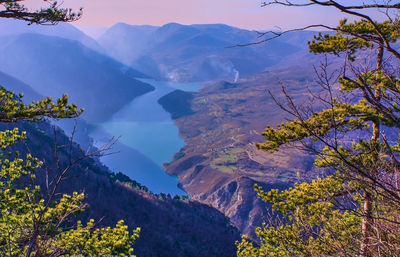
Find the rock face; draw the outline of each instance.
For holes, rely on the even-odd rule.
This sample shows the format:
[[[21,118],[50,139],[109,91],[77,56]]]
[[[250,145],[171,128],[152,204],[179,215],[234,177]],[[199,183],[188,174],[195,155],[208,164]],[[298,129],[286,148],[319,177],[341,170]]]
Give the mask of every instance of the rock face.
[[[287,90],[293,97],[295,101],[301,102],[306,100],[306,87],[303,86],[313,74],[302,69],[294,69],[265,73],[245,79],[236,84],[224,82],[206,85],[200,92],[195,93],[192,102],[192,107],[194,114],[177,119],[176,123],[179,127],[180,133],[185,139],[186,145],[175,157],[171,163],[165,165],[166,170],[171,174],[177,175],[182,186],[194,199],[211,204],[231,218],[232,222],[245,234],[253,235],[255,227],[260,226],[270,215],[269,207],[258,198],[253,188],[255,183],[263,186],[265,190],[276,188],[281,189],[287,188],[299,179],[298,174],[307,175],[306,171],[312,170],[313,157],[301,151],[291,148],[283,149],[275,154],[271,154],[256,149],[255,142],[264,142],[261,133],[267,124],[273,126],[278,124],[288,117],[275,103],[267,91],[270,90],[278,100],[283,100],[282,95],[278,82],[278,78],[287,86]]]

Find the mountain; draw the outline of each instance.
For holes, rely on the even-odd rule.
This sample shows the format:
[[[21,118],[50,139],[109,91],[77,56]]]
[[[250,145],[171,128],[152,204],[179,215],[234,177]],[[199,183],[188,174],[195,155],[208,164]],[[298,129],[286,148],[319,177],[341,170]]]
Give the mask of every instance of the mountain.
[[[69,172],[58,188],[57,195],[75,192],[84,192],[86,196],[85,201],[90,206],[78,218],[85,223],[90,217],[100,222],[95,226],[114,226],[118,220],[124,219],[130,230],[141,227],[140,239],[135,243],[135,255],[145,257],[195,257],[199,256],[218,257],[235,257],[235,241],[240,238],[238,230],[231,225],[228,218],[210,206],[191,200],[175,198],[164,194],[156,195],[149,192],[141,185],[121,174],[114,174],[95,158],[86,158],[73,167]],[[58,154],[62,170],[70,158],[74,159],[82,157],[83,150],[77,144],[73,144],[70,151],[68,138],[61,130],[56,129],[57,133],[55,137],[53,127],[46,122],[34,123],[0,124],[0,130],[9,129],[17,126],[21,130],[27,132],[27,140],[13,147],[23,155],[30,153],[44,162],[47,169],[42,168],[36,171],[36,182],[42,188],[45,194],[46,181],[52,181],[57,171],[56,158],[54,152],[55,138],[57,138],[58,148]],[[118,155],[113,156],[117,159]]]
[[[246,44],[260,40],[258,33],[221,24],[197,25],[183,25],[175,23],[171,23],[160,27],[138,26],[133,26],[125,24],[117,24],[112,27],[101,36],[98,42],[113,57],[124,62],[139,70],[156,78],[187,82],[188,81],[204,81],[218,79],[227,79],[231,81],[237,80],[240,76],[262,72],[269,68],[282,62],[298,53],[305,53],[306,41],[312,39],[311,32],[305,31],[282,36],[265,44],[254,45],[246,47],[234,47],[239,44]]]
[[[194,113],[192,109],[191,108],[191,101],[193,100],[193,96],[192,93],[183,91],[178,89],[162,97],[158,100],[158,102],[167,112],[171,113],[171,118],[174,119],[180,118],[184,116],[193,114]]]
[[[281,122],[287,117],[268,94],[268,90],[281,97],[280,84],[284,83],[298,101],[303,102],[306,98],[307,90],[303,84],[310,84],[314,77],[313,64],[318,63],[320,57],[308,54],[307,41],[312,39],[315,32],[303,31],[286,34],[264,44],[242,47],[228,47],[260,40],[256,32],[236,28],[221,24],[201,25],[183,25],[172,23],[156,28],[137,28],[125,24],[117,26],[119,35],[128,34],[130,30],[135,30],[130,40],[124,39],[124,50],[120,52],[118,47],[102,44],[106,38],[110,38],[111,29],[103,35],[99,43],[116,58],[126,52],[136,52],[130,65],[155,77],[180,81],[201,81],[224,78],[222,82],[207,82],[199,92],[182,95],[178,90],[159,99],[159,103],[171,114],[179,128],[179,133],[185,140],[186,145],[175,156],[173,161],[164,166],[169,174],[178,176],[180,184],[193,199],[212,205],[229,217],[242,233],[253,236],[255,227],[260,226],[270,214],[264,203],[258,198],[252,186],[256,183],[266,188],[287,188],[299,180],[298,173],[303,179],[314,176],[312,165],[314,157],[297,150],[285,149],[273,155],[257,150],[253,143],[263,141],[261,134],[267,124],[275,125]],[[135,36],[148,43],[135,44]]]
[[[159,102],[173,117],[187,145],[175,155],[173,162],[164,165],[168,173],[178,177],[180,184],[193,200],[213,206],[226,215],[244,234],[253,235],[255,229],[269,214],[269,210],[257,197],[253,189],[255,183],[268,188],[287,188],[299,179],[296,174],[312,170],[313,156],[289,149],[273,155],[255,150],[254,143],[262,141],[260,134],[266,124],[276,125],[286,117],[267,93],[268,89],[281,96],[279,83],[289,84],[288,89],[300,102],[307,96],[303,84],[311,82],[313,57],[305,57],[307,52],[303,43],[311,38],[311,32],[302,32],[285,35],[265,45],[225,48],[236,44],[251,42],[258,35],[254,32],[219,24],[211,25],[193,25],[187,26],[173,23],[159,27],[116,24],[98,40],[110,55],[156,77],[181,81],[196,81],[226,78],[226,81],[205,83],[204,88],[198,92],[188,93],[177,90],[161,98]],[[59,96],[65,92],[69,93],[71,101],[86,109],[84,116],[91,124],[105,121],[136,97],[150,91],[154,88],[134,78],[147,76],[74,40],[40,34],[19,34],[0,37],[0,62],[2,71],[21,80],[20,85],[31,85],[34,92],[43,95]],[[90,177],[97,183],[74,181],[70,182],[94,192],[92,202],[96,206],[92,216],[97,217],[97,209],[109,214],[110,220],[128,216],[134,226],[140,223],[135,217],[130,217],[129,213],[139,213],[140,219],[150,221],[141,209],[130,209],[130,204],[142,205],[143,210],[148,213],[154,204],[160,213],[175,210],[164,218],[154,214],[151,220],[156,220],[165,236],[174,233],[197,242],[202,240],[187,234],[176,217],[179,212],[186,212],[186,207],[202,217],[185,216],[185,228],[191,218],[207,225],[214,222],[206,219],[209,215],[206,209],[197,210],[189,205],[182,209],[169,205],[171,198],[143,193],[148,202],[128,199],[140,199],[124,191],[125,184],[114,187],[116,181],[110,180],[109,173],[96,161],[99,173]],[[122,144],[117,149],[125,152],[123,158],[143,158],[131,172],[123,163],[117,165],[121,159],[110,156],[106,161],[127,174],[137,174],[142,168],[155,165]],[[156,241],[167,241],[169,245],[159,249],[181,247],[181,241],[171,242],[170,238],[158,237]],[[39,146],[41,141],[49,141],[49,137],[35,140],[35,147]],[[87,146],[92,141],[84,136],[81,141]],[[184,249],[194,252],[188,240]],[[227,244],[221,237],[228,232],[224,231],[218,240]],[[212,256],[202,252],[201,256]],[[164,203],[154,203],[157,199]],[[103,199],[101,204],[96,202]]]
[[[144,25],[140,26],[136,25],[130,25],[123,23],[118,23],[113,26],[104,32],[97,40],[100,45],[105,49],[107,49],[107,53],[112,57],[128,65],[135,59],[140,56],[142,51],[146,46],[150,37],[154,31],[159,28],[155,26]]]
[[[45,98],[36,92],[33,88],[19,80],[0,71],[0,85],[5,87],[6,91],[7,90],[13,91],[16,95],[17,94],[23,93],[24,97],[23,98],[24,103],[32,103],[30,102],[35,101]]]
[[[20,35],[22,34],[31,33],[51,36],[55,36],[67,39],[74,40],[78,41],[87,47],[99,52],[104,52],[104,49],[92,38],[88,36],[74,26],[68,23],[60,23],[56,26],[47,26],[34,24],[28,25],[26,21],[15,20],[4,18],[0,18],[0,36]]]
[[[268,206],[258,198],[253,188],[254,184],[260,185],[267,191],[275,188],[284,190],[300,180],[316,177],[313,167],[314,156],[294,148],[285,148],[274,154],[256,149],[255,142],[264,142],[261,133],[265,129],[266,125],[275,126],[290,117],[276,105],[268,91],[272,92],[278,101],[286,101],[281,91],[281,83],[287,87],[287,91],[293,98],[296,104],[307,102],[308,90],[304,85],[309,85],[313,89],[313,66],[292,66],[282,70],[267,72],[249,76],[234,83],[224,81],[208,83],[198,92],[192,93],[191,108],[192,114],[177,118],[174,122],[178,125],[180,135],[185,139],[186,145],[175,156],[173,161],[164,166],[168,173],[178,176],[180,184],[187,193],[194,199],[211,205],[227,215],[243,234],[254,236],[255,227],[260,227],[268,218],[271,214]]]
[[[102,35],[106,32],[109,27],[97,26],[81,24],[74,23],[73,25],[81,31],[90,37],[96,40]]]
[[[136,97],[153,90],[152,86],[134,79],[134,77],[146,77],[146,75],[127,67],[111,58],[103,55],[85,46],[77,41],[57,37],[34,34],[24,34],[13,36],[0,37],[0,62],[3,72],[18,78],[39,93],[46,96],[57,97],[64,93],[68,93],[71,101],[86,109],[83,117],[91,122],[99,122],[105,120]]]

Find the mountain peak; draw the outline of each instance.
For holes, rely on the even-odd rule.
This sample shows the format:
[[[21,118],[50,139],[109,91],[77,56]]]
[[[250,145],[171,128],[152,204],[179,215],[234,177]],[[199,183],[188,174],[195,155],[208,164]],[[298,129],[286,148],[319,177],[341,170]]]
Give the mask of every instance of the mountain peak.
[[[17,20],[4,19],[0,19],[0,36],[8,36],[25,34],[26,33],[43,35],[50,36],[54,36],[72,40],[78,41],[84,45],[99,52],[103,52],[103,50],[97,42],[92,38],[88,36],[83,32],[76,27],[70,24],[66,23],[61,23],[56,26],[46,26],[34,24],[28,26],[26,22]]]

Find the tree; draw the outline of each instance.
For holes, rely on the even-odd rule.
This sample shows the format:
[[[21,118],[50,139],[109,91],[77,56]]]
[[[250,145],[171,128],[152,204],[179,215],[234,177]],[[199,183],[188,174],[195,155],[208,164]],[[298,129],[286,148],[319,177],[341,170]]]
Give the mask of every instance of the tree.
[[[0,147],[2,151],[0,157],[0,250],[1,256],[131,256],[133,250],[132,245],[137,238],[140,230],[136,229],[131,236],[122,220],[113,228],[95,228],[95,224],[92,219],[84,226],[80,221],[72,228],[65,228],[66,223],[70,217],[82,212],[86,206],[83,202],[84,194],[74,193],[70,195],[63,194],[61,198],[56,199],[57,187],[67,173],[74,164],[85,158],[100,154],[99,150],[73,160],[58,172],[54,179],[53,187],[48,196],[44,198],[40,188],[32,183],[26,182],[35,178],[34,171],[42,165],[40,161],[28,154],[24,160],[18,152],[13,152],[9,150],[15,143],[26,138],[26,133],[15,129],[0,132]],[[2,88],[0,92],[0,118],[1,122],[37,121],[46,117],[57,118],[76,117],[83,111],[77,109],[76,105],[69,105],[66,94],[55,103],[49,98],[27,105],[23,104],[20,98]]]
[[[0,0],[0,5],[2,6],[2,10],[0,10],[0,18],[11,18],[26,21],[30,24],[36,23],[37,24],[55,24],[59,22],[67,22],[74,21],[80,18],[82,14],[82,9],[80,9],[78,13],[69,8],[62,8],[60,4],[56,1],[48,0],[43,0],[43,2],[46,6],[36,10],[32,10],[27,8],[23,3],[27,1],[23,0]]]
[[[115,227],[98,228],[92,219],[85,225],[78,221],[75,226],[70,224],[70,218],[83,211],[86,206],[84,202],[84,194],[75,192],[71,195],[64,194],[58,197],[58,187],[72,166],[86,158],[101,155],[108,147],[85,154],[73,160],[71,156],[65,168],[59,165],[60,160],[55,156],[58,168],[48,195],[44,196],[42,190],[34,184],[35,172],[43,163],[29,154],[24,158],[12,148],[17,142],[23,141],[27,135],[16,128],[12,130],[0,131],[0,256],[35,256],[39,257],[48,256],[132,256],[133,250],[132,245],[138,237],[140,229],[138,228],[130,234],[127,226],[120,220]],[[14,123],[19,122],[34,122],[48,118],[58,119],[65,118],[77,118],[84,110],[79,110],[75,104],[68,104],[68,98],[65,94],[55,102],[48,98],[26,105],[21,101],[22,95],[17,96],[12,92],[0,87],[0,122]],[[55,24],[59,22],[73,21],[81,17],[81,11],[75,13],[70,9],[61,8],[57,2],[43,1],[50,6],[38,10],[30,11],[22,4],[24,0],[0,1],[1,6],[0,17],[17,19],[26,21],[30,24]],[[55,145],[55,152],[57,156],[59,146]],[[71,147],[73,142],[71,137]]]
[[[293,120],[281,124],[276,128],[267,127],[263,134],[266,139],[265,143],[257,145],[259,149],[274,152],[282,145],[300,143],[304,149],[316,154],[315,166],[325,169],[327,175],[313,181],[296,184],[287,190],[264,192],[260,186],[254,186],[259,196],[265,201],[272,204],[272,208],[283,217],[279,224],[265,224],[255,232],[260,239],[260,247],[255,247],[245,236],[238,246],[238,256],[399,256],[400,239],[400,226],[399,147],[400,111],[399,107],[400,93],[399,63],[400,57],[396,43],[400,36],[399,4],[391,1],[368,1],[358,5],[344,5],[336,1],[277,1],[265,2],[263,6],[276,5],[302,7],[317,6],[334,8],[352,17],[354,21],[342,20],[336,28],[319,24],[282,32],[266,32],[261,42],[265,42],[289,32],[308,28],[321,27],[330,29],[334,33],[319,33],[309,44],[310,52],[317,54],[334,55],[335,61],[342,60],[343,65],[331,72],[328,61],[323,62],[317,76],[322,92],[311,91],[312,97],[319,100],[318,112],[313,108],[296,105],[291,97],[283,90],[287,103],[283,104],[274,98],[279,106],[293,116]],[[366,10],[384,15],[378,22],[366,14]]]

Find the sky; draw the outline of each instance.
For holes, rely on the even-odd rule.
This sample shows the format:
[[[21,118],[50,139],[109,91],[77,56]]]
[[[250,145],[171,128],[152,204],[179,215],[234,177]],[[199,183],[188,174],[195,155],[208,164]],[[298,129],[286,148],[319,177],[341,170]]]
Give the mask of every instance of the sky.
[[[77,10],[83,6],[83,17],[73,25],[83,28],[95,28],[109,27],[119,22],[135,25],[155,25],[159,26],[167,23],[174,22],[184,24],[199,24],[222,23],[241,28],[254,30],[281,29],[286,29],[297,28],[313,24],[323,24],[331,26],[337,25],[338,21],[345,16],[333,7],[285,7],[276,5],[265,7],[261,7],[263,1],[259,0],[62,0],[63,6]],[[377,0],[336,0],[340,3],[345,4],[352,4],[371,3]],[[44,5],[46,0],[28,0],[24,3],[30,7],[39,7]],[[304,2],[309,0],[291,0],[295,2]]]
[[[327,8],[313,8],[279,7],[275,6],[261,7],[261,0],[63,0],[63,7],[70,7],[76,9],[80,7],[84,7],[83,17],[75,25],[108,27],[118,22],[139,25],[145,24],[154,25],[162,25],[171,22],[175,22],[183,24],[195,24],[222,23],[242,28],[259,30],[277,27],[284,29],[307,25],[311,23],[319,23],[322,21],[327,24],[332,25],[336,24],[342,15],[337,11]],[[33,0],[25,2],[36,6],[43,5],[43,0]]]

